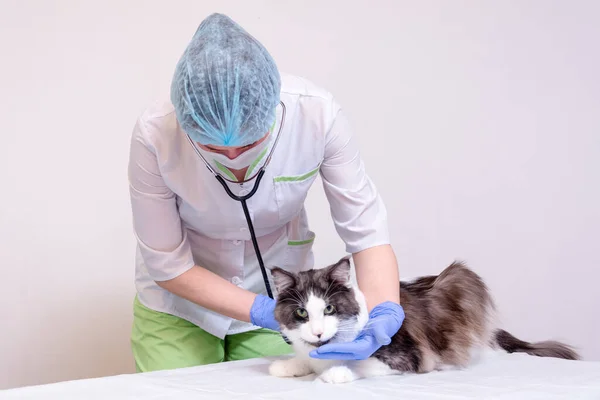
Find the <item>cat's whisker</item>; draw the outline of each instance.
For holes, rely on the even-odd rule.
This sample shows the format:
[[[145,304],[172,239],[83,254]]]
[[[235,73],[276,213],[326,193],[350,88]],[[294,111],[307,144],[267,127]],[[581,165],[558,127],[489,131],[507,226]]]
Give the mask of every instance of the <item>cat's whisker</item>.
[[[358,329],[349,327],[350,328],[344,329],[339,329],[338,332],[348,333],[352,332],[356,332],[360,331]]]
[[[300,300],[301,300],[301,296],[299,292],[295,289],[290,292],[290,296],[295,299]]]
[[[332,287],[333,289],[333,280],[331,283],[330,281],[324,295],[323,296],[324,298],[328,298],[328,294],[331,289]]]
[[[330,299],[342,293],[348,293],[344,290],[339,290],[333,293],[326,297],[329,299]]]
[[[339,322],[337,326],[340,328],[349,327],[354,327],[356,326],[356,322],[352,323]]]
[[[356,330],[352,329],[348,328],[350,329],[345,329],[335,331],[339,333],[344,333],[357,332]]]
[[[283,304],[288,303],[290,303],[294,305],[301,306],[302,303],[296,299],[294,298],[289,298],[291,299],[287,299],[279,301],[279,303]]]
[[[305,303],[306,301],[306,300],[305,296],[296,289],[294,289],[292,293],[294,294],[294,298],[296,298],[297,299],[299,303]]]
[[[304,302],[302,298],[302,296],[295,288],[291,293],[291,295],[290,295],[292,299],[296,300],[298,306],[301,307]]]

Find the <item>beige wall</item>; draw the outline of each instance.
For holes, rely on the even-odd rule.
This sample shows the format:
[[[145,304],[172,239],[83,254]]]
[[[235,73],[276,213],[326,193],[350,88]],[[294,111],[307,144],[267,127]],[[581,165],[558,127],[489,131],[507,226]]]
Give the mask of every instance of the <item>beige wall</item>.
[[[600,79],[598,2],[498,1],[304,1],[102,1],[1,1],[0,6],[0,153],[0,272],[3,280],[0,295],[0,388],[134,371],[128,340],[131,318],[134,242],[132,238],[126,172],[129,136],[137,114],[153,99],[166,95],[174,64],[200,21],[211,11],[226,12],[258,37],[271,51],[282,70],[308,77],[335,93],[354,123],[368,169],[388,203],[392,235],[403,277],[436,272],[457,257],[466,260],[487,279],[495,294],[507,328],[526,339],[562,338],[580,347],[587,358],[600,360],[598,309],[600,213]],[[316,255],[318,263],[332,262],[344,253],[332,227],[327,204],[317,182],[307,204],[317,236]]]

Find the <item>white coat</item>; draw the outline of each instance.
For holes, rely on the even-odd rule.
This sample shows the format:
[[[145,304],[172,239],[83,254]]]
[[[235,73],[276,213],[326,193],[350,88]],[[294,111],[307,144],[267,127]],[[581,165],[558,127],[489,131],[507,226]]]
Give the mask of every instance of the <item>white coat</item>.
[[[196,265],[206,268],[242,288],[261,294],[266,292],[241,204],[231,199],[194,151],[177,122],[173,106],[168,103],[149,107],[139,118],[132,133],[129,169],[130,192],[135,236],[137,241],[135,282],[140,302],[149,308],[181,317],[221,339],[226,335],[258,328],[206,309],[162,289],[155,282],[174,278]],[[310,187],[320,173],[335,227],[350,254],[378,245],[389,244],[386,209],[374,185],[367,175],[348,122],[341,108],[328,92],[299,77],[282,75],[281,101],[286,105],[286,116],[279,141],[258,190],[248,203],[266,269],[278,266],[290,270],[312,269],[313,265],[312,247],[315,236],[309,227],[304,202]],[[255,181],[244,184],[230,184],[232,191],[239,195],[247,194]],[[275,134],[281,122],[281,107],[278,107]]]

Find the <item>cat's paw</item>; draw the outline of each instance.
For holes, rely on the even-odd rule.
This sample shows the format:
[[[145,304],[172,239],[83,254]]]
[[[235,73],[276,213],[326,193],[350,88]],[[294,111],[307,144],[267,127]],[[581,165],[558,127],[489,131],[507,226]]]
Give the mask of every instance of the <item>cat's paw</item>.
[[[312,373],[309,365],[304,361],[292,358],[287,360],[277,360],[272,363],[269,368],[269,372],[272,376],[281,377],[300,377],[308,375]]]
[[[356,374],[349,368],[345,366],[335,366],[328,369],[322,373],[319,377],[319,379],[327,383],[331,383],[338,384],[347,383],[356,380],[357,378]]]

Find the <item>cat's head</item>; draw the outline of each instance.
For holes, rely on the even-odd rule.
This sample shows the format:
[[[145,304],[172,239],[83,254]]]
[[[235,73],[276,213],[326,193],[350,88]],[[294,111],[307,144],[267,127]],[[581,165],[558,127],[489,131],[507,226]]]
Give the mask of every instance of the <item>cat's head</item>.
[[[329,342],[341,342],[353,340],[366,322],[367,316],[366,306],[362,293],[352,285],[350,274],[350,257],[344,257],[336,263],[325,268],[293,273],[277,268],[271,269],[278,295],[275,311],[275,317],[279,323],[282,331],[293,343],[302,343],[312,346],[319,346]]]

